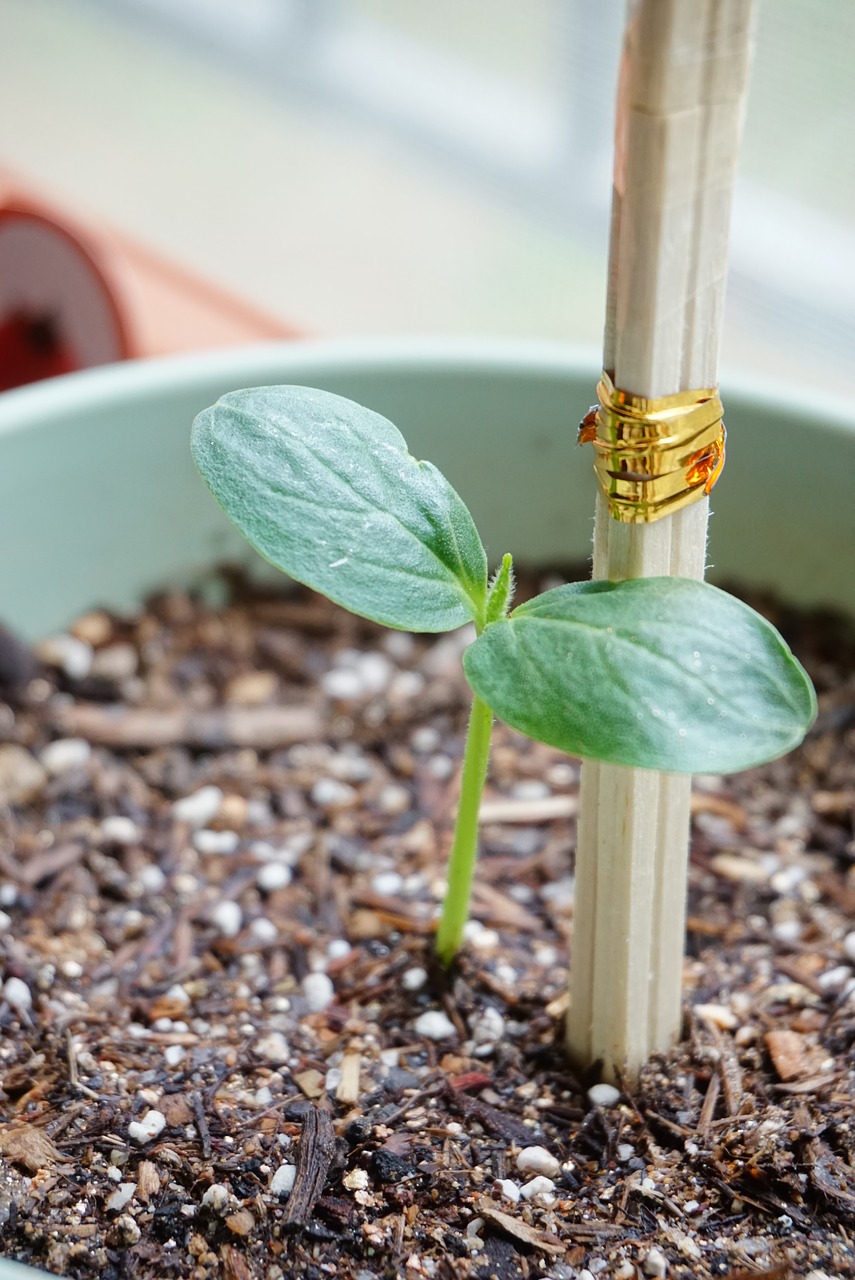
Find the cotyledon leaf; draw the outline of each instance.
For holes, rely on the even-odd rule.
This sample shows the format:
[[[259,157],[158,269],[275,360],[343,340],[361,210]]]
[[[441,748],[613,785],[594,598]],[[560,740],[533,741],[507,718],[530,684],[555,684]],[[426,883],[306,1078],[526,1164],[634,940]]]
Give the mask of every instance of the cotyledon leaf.
[[[428,632],[446,631],[473,620],[483,624],[487,585],[486,555],[469,511],[445,477],[429,463],[413,459],[399,430],[381,415],[337,395],[301,386],[272,386],[232,392],[196,417],[191,437],[194,460],[214,496],[243,535],[272,564],[357,614],[396,628]]]
[[[775,758],[799,743],[816,715],[816,700],[809,678],[774,628],[745,604],[708,584],[680,578],[652,578],[618,582],[589,582],[558,587],[518,607],[508,619],[491,624],[463,656],[468,683],[502,720],[529,736],[579,756],[615,764],[685,773],[730,773]]]

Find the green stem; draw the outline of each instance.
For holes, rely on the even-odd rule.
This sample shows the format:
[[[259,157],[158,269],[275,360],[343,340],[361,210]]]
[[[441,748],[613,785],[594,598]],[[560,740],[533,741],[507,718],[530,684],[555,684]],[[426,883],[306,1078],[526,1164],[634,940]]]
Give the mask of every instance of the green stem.
[[[471,891],[477,855],[479,809],[487,772],[493,716],[489,707],[474,695],[464,752],[460,794],[453,841],[449,860],[447,889],[435,941],[436,951],[440,962],[446,967],[451,964],[462,944],[464,928],[468,920]]]

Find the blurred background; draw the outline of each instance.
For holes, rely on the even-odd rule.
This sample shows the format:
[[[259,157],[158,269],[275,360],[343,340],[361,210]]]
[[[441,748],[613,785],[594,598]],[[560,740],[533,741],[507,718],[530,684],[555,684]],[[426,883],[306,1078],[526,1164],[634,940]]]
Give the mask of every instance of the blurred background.
[[[600,346],[603,323],[614,96],[624,5],[591,0],[66,0],[0,0],[0,164],[53,201],[104,223],[306,335],[457,334],[551,338]],[[855,332],[855,5],[837,0],[769,0],[761,7],[756,57],[736,202],[723,362],[726,369],[850,393]]]

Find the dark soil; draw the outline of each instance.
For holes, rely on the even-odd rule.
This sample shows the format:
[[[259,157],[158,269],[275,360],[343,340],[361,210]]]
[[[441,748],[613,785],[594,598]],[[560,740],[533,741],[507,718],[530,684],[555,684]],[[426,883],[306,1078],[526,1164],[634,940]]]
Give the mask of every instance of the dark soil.
[[[434,970],[430,936],[440,894],[467,708],[456,636],[435,640],[382,632],[305,593],[276,600],[236,585],[232,604],[220,611],[176,593],[158,598],[137,618],[90,614],[33,658],[6,635],[0,644],[0,994],[0,1254],[69,1277],[223,1278],[518,1277],[855,1277],[855,830],[855,632],[839,618],[772,614],[814,676],[821,717],[802,749],[785,760],[728,780],[699,779],[695,795],[683,1042],[612,1102],[595,1104],[561,1058],[567,948],[572,922],[578,763],[498,728],[488,791],[474,923],[458,969],[447,978]],[[545,1148],[518,1166],[520,1151]]]

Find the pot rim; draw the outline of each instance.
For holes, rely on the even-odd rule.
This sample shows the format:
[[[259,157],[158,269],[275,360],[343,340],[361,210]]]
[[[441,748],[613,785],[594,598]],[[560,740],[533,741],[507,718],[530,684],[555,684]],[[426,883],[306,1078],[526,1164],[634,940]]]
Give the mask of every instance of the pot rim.
[[[421,337],[315,338],[245,345],[195,353],[131,360],[80,371],[8,391],[0,395],[0,437],[38,425],[40,420],[57,412],[110,401],[131,400],[156,388],[160,391],[185,391],[200,383],[208,384],[214,370],[220,383],[234,380],[236,387],[253,385],[254,368],[262,380],[268,377],[271,363],[300,366],[300,377],[310,376],[313,367],[326,371],[335,363],[341,372],[415,370],[423,371],[476,370],[505,377],[528,373],[590,376],[592,400],[601,365],[599,352],[594,347],[533,339]],[[774,409],[785,417],[816,418],[817,424],[846,436],[855,435],[855,415],[851,406],[811,386],[726,370],[722,380],[726,400],[732,396],[748,404]]]

